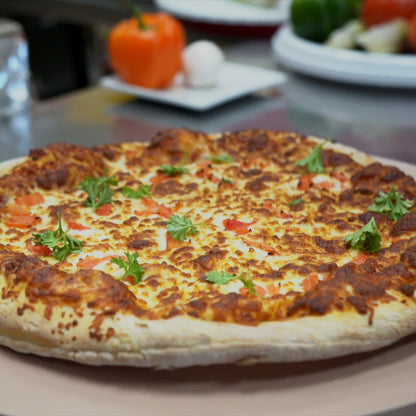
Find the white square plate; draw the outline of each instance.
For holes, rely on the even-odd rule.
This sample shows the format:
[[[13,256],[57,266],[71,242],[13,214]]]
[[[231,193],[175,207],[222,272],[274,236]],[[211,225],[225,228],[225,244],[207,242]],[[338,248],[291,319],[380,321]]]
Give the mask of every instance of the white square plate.
[[[204,111],[226,102],[254,92],[260,90],[276,86],[285,82],[286,76],[282,73],[278,71],[265,69],[236,63],[227,62],[222,67],[217,84],[211,88],[189,88],[184,84],[183,77],[178,76],[171,88],[164,90],[158,90],[145,88],[125,83],[114,75],[103,77],[100,82],[103,87],[134,95],[141,98],[160,102],[186,108],[197,111]]]

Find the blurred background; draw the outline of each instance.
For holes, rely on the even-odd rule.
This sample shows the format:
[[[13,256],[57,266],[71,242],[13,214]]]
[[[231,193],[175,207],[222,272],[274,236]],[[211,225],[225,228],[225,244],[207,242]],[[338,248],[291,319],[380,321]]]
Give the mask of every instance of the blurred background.
[[[24,28],[28,42],[32,84],[34,97],[42,100],[92,85],[96,84],[101,77],[110,71],[106,56],[106,42],[110,28],[117,22],[129,15],[117,0],[0,0],[0,16],[14,20],[20,23]],[[155,7],[152,0],[143,0],[139,2],[144,11],[154,11]]]

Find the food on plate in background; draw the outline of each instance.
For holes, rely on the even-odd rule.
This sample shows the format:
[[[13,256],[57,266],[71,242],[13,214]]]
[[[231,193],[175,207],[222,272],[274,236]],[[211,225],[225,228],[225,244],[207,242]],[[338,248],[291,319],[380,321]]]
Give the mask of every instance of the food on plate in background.
[[[394,20],[395,19],[402,18],[409,21],[416,13],[416,0],[365,0],[362,7],[362,19],[367,27],[369,27]]]
[[[410,45],[416,51],[416,0],[293,0],[291,7],[291,20],[294,32],[299,36],[308,40],[323,43],[327,46],[337,48],[352,49],[356,48],[375,53],[398,53],[410,51]]]
[[[221,49],[213,42],[206,40],[199,40],[188,45],[183,52],[183,70],[186,84],[191,87],[204,88],[212,87],[216,84],[220,70],[224,62],[224,55]]]
[[[355,47],[356,43],[356,38],[358,34],[362,33],[365,29],[364,25],[359,19],[355,19],[348,22],[341,27],[334,30],[329,36],[325,43],[327,46],[337,48],[351,49]]]
[[[360,0],[293,0],[291,7],[291,19],[294,31],[299,36],[313,41],[320,42],[325,41],[333,30],[341,26],[350,20],[358,16],[358,12]]]
[[[407,21],[403,19],[396,19],[391,21],[373,26],[357,36],[355,40],[357,45],[370,52],[387,53],[399,53],[404,50],[406,43],[409,30],[409,26]]]
[[[410,22],[410,25],[409,38],[411,46],[414,52],[416,52],[416,13],[412,18]]]
[[[115,25],[109,34],[108,47],[110,64],[118,76],[125,82],[147,88],[160,89],[169,87],[177,74],[182,68],[182,53],[185,46],[185,35],[183,27],[180,22],[168,14],[164,13],[142,13],[137,9],[135,9],[134,17],[122,21]]]

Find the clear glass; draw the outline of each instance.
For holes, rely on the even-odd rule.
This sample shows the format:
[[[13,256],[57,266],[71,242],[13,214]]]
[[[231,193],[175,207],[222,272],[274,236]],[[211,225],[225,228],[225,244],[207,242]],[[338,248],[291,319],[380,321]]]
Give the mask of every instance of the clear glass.
[[[8,116],[24,108],[29,105],[31,101],[30,88],[30,75],[28,55],[28,47],[23,28],[16,22],[5,19],[0,19],[0,116]]]

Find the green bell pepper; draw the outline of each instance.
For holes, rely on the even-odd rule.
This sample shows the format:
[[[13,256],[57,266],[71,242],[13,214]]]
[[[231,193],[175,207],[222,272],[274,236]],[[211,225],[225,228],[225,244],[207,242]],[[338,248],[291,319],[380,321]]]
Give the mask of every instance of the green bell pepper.
[[[300,37],[317,42],[324,42],[333,30],[343,25],[348,21],[358,16],[360,4],[364,0],[293,0],[291,7],[291,20],[294,31]]]

